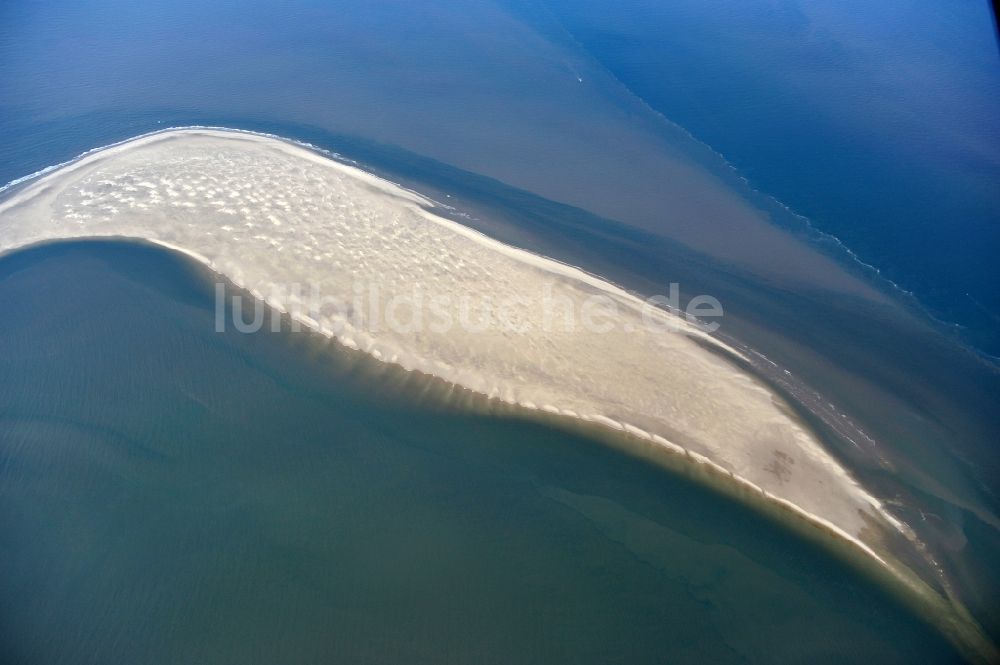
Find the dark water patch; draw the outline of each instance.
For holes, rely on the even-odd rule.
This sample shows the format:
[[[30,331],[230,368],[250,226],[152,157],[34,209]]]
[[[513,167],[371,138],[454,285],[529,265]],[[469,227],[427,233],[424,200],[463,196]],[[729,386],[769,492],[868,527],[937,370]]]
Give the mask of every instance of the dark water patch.
[[[1000,103],[995,37],[986,3],[929,2],[914,12],[904,4],[877,6],[862,2],[818,3],[724,2],[710,7],[698,2],[661,3],[633,0],[624,3],[506,0],[528,22],[555,40],[569,41],[607,69],[621,84],[656,110],[726,155],[755,187],[787,203],[860,254],[862,259],[880,268],[883,275],[913,292],[939,316],[956,323],[965,339],[995,355],[999,349],[997,270],[990,251],[1000,242],[994,222],[1000,206],[993,184],[999,172],[996,114]]]

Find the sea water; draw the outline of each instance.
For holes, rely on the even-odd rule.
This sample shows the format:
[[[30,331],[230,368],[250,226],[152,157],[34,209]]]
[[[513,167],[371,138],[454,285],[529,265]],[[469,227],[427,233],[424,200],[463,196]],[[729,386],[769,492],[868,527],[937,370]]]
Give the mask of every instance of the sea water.
[[[587,438],[535,424],[456,409],[461,397],[306,333],[216,333],[212,284],[192,264],[159,249],[115,242],[76,242],[32,249],[0,259],[0,307],[5,329],[0,339],[0,523],[4,565],[0,580],[0,654],[10,663],[325,662],[795,662],[815,658],[873,662],[944,662],[957,657],[933,630],[825,553],[741,506]]]
[[[697,255],[655,233],[641,232],[624,222],[627,211],[600,214],[548,193],[580,191],[658,213],[670,203],[591,184],[583,175],[619,176],[618,186],[643,176],[645,164],[629,159],[637,145],[607,123],[607,107],[635,113],[629,90],[731,160],[763,194],[787,202],[929,304],[925,279],[949,297],[965,289],[989,311],[991,230],[990,188],[980,188],[985,140],[970,153],[946,141],[920,159],[887,151],[882,130],[866,134],[871,143],[822,142],[830,125],[821,111],[836,98],[836,49],[809,63],[831,67],[796,128],[819,124],[815,132],[795,130],[791,147],[781,143],[791,103],[773,82],[802,64],[795,48],[775,59],[742,58],[736,46],[711,50],[713,75],[693,79],[705,66],[703,47],[735,32],[723,29],[738,10],[706,16],[699,5],[673,3],[680,19],[657,23],[644,14],[642,3],[609,4],[623,20],[624,40],[646,43],[647,66],[626,52],[624,69],[607,34],[590,41],[572,11],[592,11],[594,3],[550,3],[545,24],[529,3],[508,3],[502,12],[490,3],[405,3],[390,9],[375,3],[200,3],[178,0],[136,7],[116,0],[88,3],[3,4],[0,8],[0,182],[9,181],[101,145],[170,125],[211,124],[271,132],[337,151],[441,199],[451,196],[474,214],[461,219],[507,241],[579,265],[649,295],[678,280],[686,293],[716,294],[727,308],[723,328],[813,387],[834,413],[846,413],[879,442],[873,453],[831,436],[830,446],[868,485],[902,498],[900,509],[947,569],[953,587],[995,634],[1000,623],[995,600],[1000,582],[993,570],[1000,539],[989,518],[995,513],[1000,465],[994,443],[999,424],[997,372],[908,322],[873,314],[865,303],[765,278]],[[953,46],[981,67],[983,5],[930,2],[933,12],[912,12],[892,44],[912,45],[930,21],[944,30],[935,43]],[[600,71],[610,71],[625,86],[596,85],[606,104],[582,101],[538,72],[539,62],[583,87]],[[863,157],[866,170],[900,167],[866,193],[866,178],[847,178],[839,165],[858,166],[838,151],[846,145]],[[928,70],[918,91],[949,81],[966,93],[982,91],[988,107],[993,88]],[[582,157],[547,137],[558,132],[592,141],[608,133],[599,152]],[[937,115],[933,140],[965,135],[975,118]],[[516,110],[548,109],[560,122],[537,127],[519,125]],[[858,224],[853,214],[871,196],[892,212]],[[996,327],[987,316],[969,324],[964,341],[988,339]],[[764,11],[756,24],[771,43],[802,44],[773,31],[773,16]],[[846,5],[842,14],[813,22],[819,34],[865,11]],[[660,71],[687,85],[659,98],[651,88]],[[675,46],[673,65],[648,44],[650,33]],[[469,44],[506,58],[502,68],[469,51]],[[974,40],[949,39],[955,25],[975,25]],[[795,29],[795,5],[785,2],[778,23]],[[759,98],[770,101],[752,117],[740,112]],[[140,395],[144,379],[119,392]],[[672,129],[662,149],[678,150]],[[735,74],[726,68],[734,61],[745,63]],[[950,96],[926,95],[931,105]],[[687,94],[702,85],[708,97]],[[564,48],[554,55],[545,40]],[[900,6],[886,4],[889,19]],[[936,246],[964,250],[934,253]],[[816,171],[798,165],[831,165]]]

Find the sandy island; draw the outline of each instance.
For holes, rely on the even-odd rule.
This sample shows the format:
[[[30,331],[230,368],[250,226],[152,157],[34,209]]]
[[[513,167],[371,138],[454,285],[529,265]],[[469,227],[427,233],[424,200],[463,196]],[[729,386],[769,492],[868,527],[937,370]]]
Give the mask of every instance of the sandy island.
[[[696,454],[855,538],[873,521],[887,521],[878,501],[858,485],[772,391],[723,357],[739,354],[678,316],[647,307],[634,296],[575,268],[505,245],[431,212],[434,203],[381,178],[288,142],[248,133],[203,129],[179,129],[153,134],[95,152],[26,184],[0,204],[0,252],[51,239],[111,236],[142,238],[182,250],[282,310],[354,348],[505,401],[598,421]],[[382,309],[398,294],[406,304],[418,293],[448,300],[451,329],[436,331],[431,320],[401,331],[375,315],[360,324],[356,313],[335,310],[334,302],[363,302],[367,308],[374,301],[371,287],[376,284]],[[614,301],[615,321],[598,320],[601,331],[565,323],[564,311],[579,311],[595,293]],[[656,329],[642,318],[643,312],[670,319],[671,329]],[[410,325],[413,311],[399,306],[389,320]],[[484,309],[505,303],[502,327]],[[309,294],[319,292],[330,306],[317,313]],[[301,285],[297,302],[291,284]]]
[[[184,252],[313,328],[385,361],[430,374],[505,402],[581,419],[624,431],[690,457],[691,463],[711,466],[741,484],[848,539],[880,562],[878,529],[905,529],[830,454],[781,398],[731,360],[741,354],[678,316],[659,309],[653,315],[671,330],[648,325],[649,308],[633,295],[580,270],[498,242],[434,213],[431,201],[386,180],[276,137],[218,129],[184,128],[155,133],[86,154],[79,159],[20,182],[0,200],[0,252],[50,240],[107,236],[145,239]],[[340,307],[317,312],[308,301],[289,295],[289,285],[302,284],[342,303],[357,302],[359,285],[377,285],[381,303],[416,292],[435,298],[454,323],[470,314],[458,311],[459,302],[477,302],[481,318],[483,303],[517,303],[504,309],[505,326],[454,325],[444,331],[427,324],[414,331],[364,320]],[[615,316],[607,331],[542,322],[553,301],[579,309],[596,295],[614,302]]]

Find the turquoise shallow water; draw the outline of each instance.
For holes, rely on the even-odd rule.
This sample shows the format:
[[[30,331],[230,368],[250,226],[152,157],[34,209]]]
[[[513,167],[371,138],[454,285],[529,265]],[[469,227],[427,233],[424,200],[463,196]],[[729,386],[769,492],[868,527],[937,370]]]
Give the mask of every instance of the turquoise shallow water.
[[[369,662],[949,662],[957,657],[934,632],[834,559],[738,505],[588,439],[537,425],[453,410],[462,396],[299,334],[215,334],[211,284],[186,262],[149,247],[103,242],[47,246],[0,259],[0,308],[5,314],[0,346],[0,546],[0,656],[12,663]]]

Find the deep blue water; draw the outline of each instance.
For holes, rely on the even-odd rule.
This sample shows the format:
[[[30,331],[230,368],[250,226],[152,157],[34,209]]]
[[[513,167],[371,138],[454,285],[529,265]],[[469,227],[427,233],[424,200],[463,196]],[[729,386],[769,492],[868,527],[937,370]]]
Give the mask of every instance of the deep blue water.
[[[648,104],[724,155],[757,188],[785,203],[819,229],[841,240],[856,256],[923,302],[938,318],[963,325],[967,339],[996,355],[1000,349],[1000,187],[1000,59],[989,3],[976,1],[914,0],[884,2],[735,0],[722,2],[637,0],[544,0],[546,5],[581,46]]]

